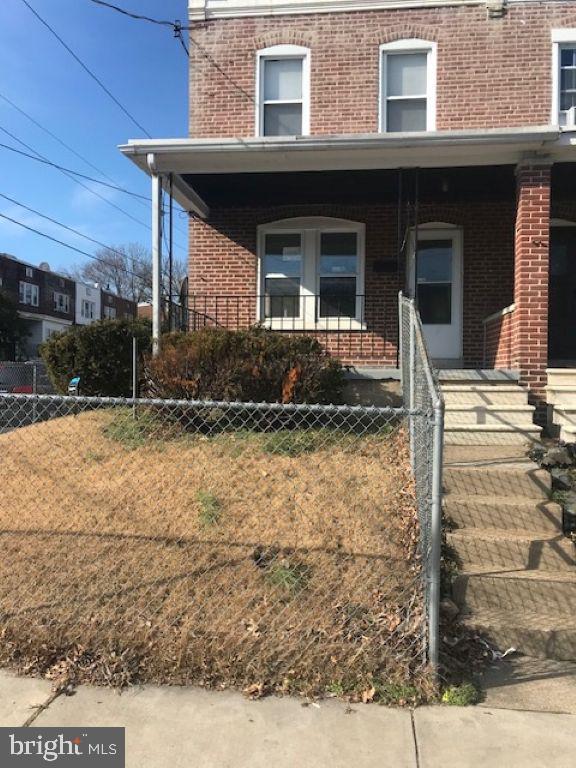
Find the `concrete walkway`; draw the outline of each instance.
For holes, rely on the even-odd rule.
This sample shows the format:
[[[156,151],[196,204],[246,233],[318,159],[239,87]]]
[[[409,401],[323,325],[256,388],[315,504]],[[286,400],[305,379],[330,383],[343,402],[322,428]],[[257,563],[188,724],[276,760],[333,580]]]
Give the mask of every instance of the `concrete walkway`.
[[[348,705],[334,700],[311,704],[295,699],[270,697],[259,701],[249,701],[236,692],[207,692],[193,688],[144,687],[119,695],[107,689],[82,687],[72,696],[53,696],[49,683],[0,673],[0,726],[125,726],[128,768],[190,768],[293,768],[298,765],[307,768],[480,768],[573,768],[576,748],[576,715],[512,711],[487,707],[423,707],[413,712],[374,705]]]

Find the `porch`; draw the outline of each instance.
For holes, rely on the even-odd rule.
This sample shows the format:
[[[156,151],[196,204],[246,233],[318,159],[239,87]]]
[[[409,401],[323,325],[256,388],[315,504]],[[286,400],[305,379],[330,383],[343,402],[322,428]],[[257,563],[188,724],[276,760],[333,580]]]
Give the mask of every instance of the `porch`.
[[[573,138],[550,128],[399,136],[374,136],[131,143],[121,150],[152,175],[155,206],[155,255],[161,250],[161,191],[168,188],[192,212],[188,327],[220,326],[239,329],[259,322],[279,332],[311,334],[345,363],[360,368],[396,368],[398,349],[397,293],[401,289],[417,300],[430,353],[439,368],[516,370],[520,383],[529,389],[531,403],[541,407],[545,401],[549,323],[559,302],[554,288],[555,260],[550,271],[549,244],[555,230],[576,221],[576,195],[571,186]],[[576,262],[570,240],[556,261]]]

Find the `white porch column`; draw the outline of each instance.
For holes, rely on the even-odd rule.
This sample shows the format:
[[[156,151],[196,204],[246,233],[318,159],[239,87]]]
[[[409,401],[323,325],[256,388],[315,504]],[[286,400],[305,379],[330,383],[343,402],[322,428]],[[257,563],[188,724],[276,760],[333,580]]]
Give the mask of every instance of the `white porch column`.
[[[154,356],[160,352],[161,336],[161,319],[162,315],[161,298],[162,245],[162,176],[154,172],[154,162],[153,158],[149,162],[152,172],[152,351]]]

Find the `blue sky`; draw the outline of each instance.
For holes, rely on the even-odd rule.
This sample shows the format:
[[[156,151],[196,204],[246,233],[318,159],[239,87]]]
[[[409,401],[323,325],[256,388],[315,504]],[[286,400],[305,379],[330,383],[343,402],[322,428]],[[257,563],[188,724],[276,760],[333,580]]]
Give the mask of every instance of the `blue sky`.
[[[0,92],[123,186],[144,196],[150,193],[148,178],[119,153],[117,145],[142,134],[20,0],[0,0]],[[27,0],[154,138],[187,136],[187,57],[170,29],[126,18],[86,0]],[[55,170],[0,148],[0,192],[111,246],[134,241],[150,246],[150,206],[121,193],[85,181],[88,186],[145,224],[138,224]],[[34,264],[47,261],[53,269],[74,267],[86,259],[0,218],[0,250]],[[56,163],[95,177],[101,177],[0,98],[0,125]],[[97,246],[28,212],[0,197],[0,212],[92,254]],[[117,5],[153,17],[186,21],[186,0],[118,0]],[[177,254],[184,257],[186,245],[186,219],[183,213],[175,217]],[[0,143],[23,149],[20,145],[0,129]]]

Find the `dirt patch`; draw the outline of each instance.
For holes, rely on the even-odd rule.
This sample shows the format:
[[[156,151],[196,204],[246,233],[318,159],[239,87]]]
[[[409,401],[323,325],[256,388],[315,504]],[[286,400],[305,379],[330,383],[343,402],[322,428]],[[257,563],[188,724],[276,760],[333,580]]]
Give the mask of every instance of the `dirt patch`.
[[[184,434],[175,426],[158,432],[131,424],[129,412],[108,410],[58,418],[1,435],[2,476],[0,486],[0,662],[60,679],[119,684],[142,681],[249,687],[264,690],[315,693],[331,690],[360,696],[375,683],[420,684],[427,678],[422,669],[422,608],[414,495],[403,429],[360,437],[342,432],[263,434],[240,432],[208,436]]]

